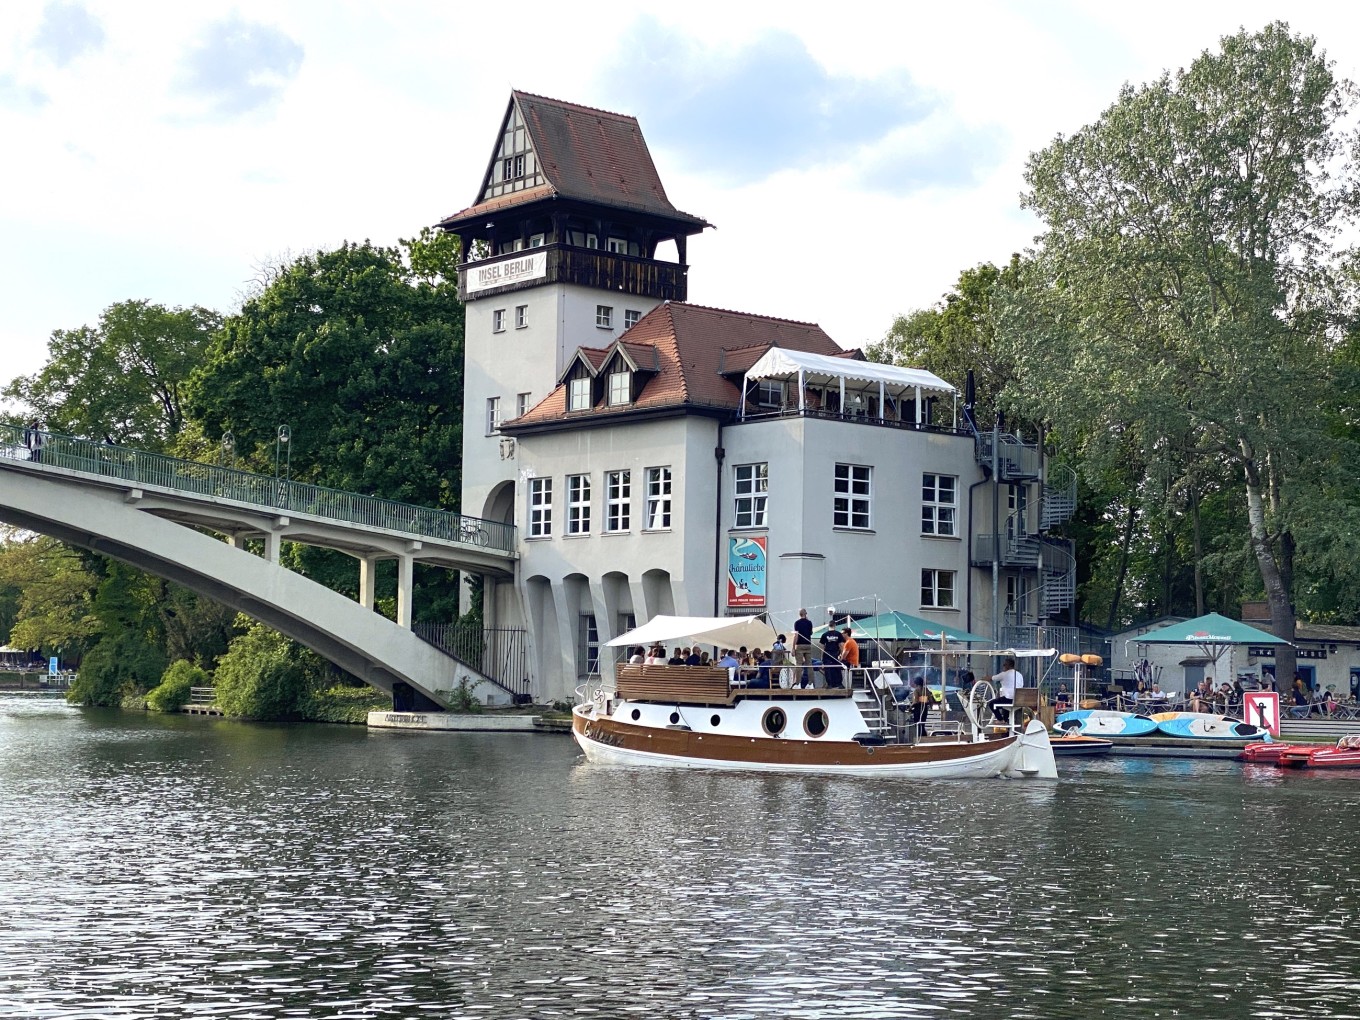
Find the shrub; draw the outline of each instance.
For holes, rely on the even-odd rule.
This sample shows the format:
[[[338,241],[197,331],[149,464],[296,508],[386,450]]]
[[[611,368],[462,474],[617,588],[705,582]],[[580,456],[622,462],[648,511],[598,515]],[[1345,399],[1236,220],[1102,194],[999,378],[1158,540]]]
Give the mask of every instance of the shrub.
[[[378,689],[365,685],[361,687],[347,686],[334,686],[309,696],[302,708],[302,718],[312,721],[359,724],[366,724],[369,711],[392,709],[391,696]]]
[[[191,695],[191,688],[207,686],[211,680],[205,670],[185,660],[178,660],[167,669],[161,679],[161,683],[146,695],[146,704],[150,710],[160,712],[178,712],[189,702]]]
[[[309,670],[290,641],[275,631],[261,624],[253,624],[247,632],[233,639],[226,654],[220,657],[215,676],[216,702],[226,715],[261,720],[290,719],[298,717],[309,692]]]
[[[119,707],[125,695],[138,694],[155,685],[165,669],[164,655],[134,635],[123,632],[106,634],[83,659],[74,682],[66,695],[68,702],[90,706]]]

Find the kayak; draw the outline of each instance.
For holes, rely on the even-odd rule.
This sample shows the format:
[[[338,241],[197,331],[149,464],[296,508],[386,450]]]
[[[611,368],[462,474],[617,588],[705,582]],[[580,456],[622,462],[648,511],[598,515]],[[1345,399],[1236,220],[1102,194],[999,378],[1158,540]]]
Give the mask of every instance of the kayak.
[[[1158,725],[1150,718],[1125,712],[1096,709],[1084,709],[1064,713],[1055,720],[1055,729],[1062,733],[1075,733],[1083,735],[1104,737],[1125,736],[1141,736],[1153,733]]]

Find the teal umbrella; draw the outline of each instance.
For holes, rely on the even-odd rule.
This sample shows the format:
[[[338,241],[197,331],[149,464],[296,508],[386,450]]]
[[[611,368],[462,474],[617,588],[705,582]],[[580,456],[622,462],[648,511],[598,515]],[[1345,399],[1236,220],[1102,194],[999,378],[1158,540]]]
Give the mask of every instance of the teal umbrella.
[[[850,622],[852,635],[856,640],[873,639],[884,641],[918,641],[939,644],[942,636],[950,643],[984,643],[990,640],[950,625],[944,625],[902,612],[890,611]]]
[[[1236,645],[1292,644],[1290,642],[1246,624],[1215,613],[1210,613],[1184,622],[1168,625],[1132,639],[1138,643],[1159,644],[1180,644],[1198,647],[1213,662],[1216,670],[1218,660],[1226,648]]]

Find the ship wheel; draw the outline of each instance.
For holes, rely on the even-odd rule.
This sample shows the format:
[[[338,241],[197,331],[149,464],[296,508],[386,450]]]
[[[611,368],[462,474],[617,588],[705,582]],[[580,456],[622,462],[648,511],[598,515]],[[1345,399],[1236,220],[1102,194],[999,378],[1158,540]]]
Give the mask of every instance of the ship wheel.
[[[976,728],[980,729],[989,724],[990,716],[989,702],[997,696],[991,682],[984,680],[976,682],[969,693],[966,704],[970,718]]]

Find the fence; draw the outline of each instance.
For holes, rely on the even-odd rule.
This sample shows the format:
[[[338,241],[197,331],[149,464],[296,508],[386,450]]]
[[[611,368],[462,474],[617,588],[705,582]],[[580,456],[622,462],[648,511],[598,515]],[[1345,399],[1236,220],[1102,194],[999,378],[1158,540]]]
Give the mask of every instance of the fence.
[[[530,695],[527,631],[513,628],[483,628],[478,621],[473,620],[453,623],[415,623],[412,629],[416,636],[472,667],[514,696],[516,701],[529,701]]]
[[[78,472],[258,506],[442,540],[480,546],[511,553],[516,549],[514,525],[254,473],[235,468],[197,462],[59,434],[37,433],[37,443],[28,429],[0,424],[0,457],[33,461]]]

